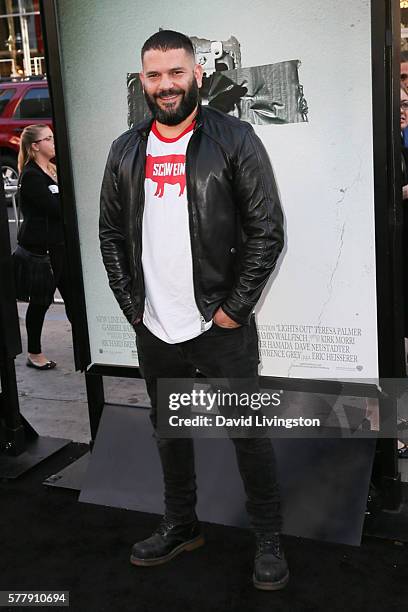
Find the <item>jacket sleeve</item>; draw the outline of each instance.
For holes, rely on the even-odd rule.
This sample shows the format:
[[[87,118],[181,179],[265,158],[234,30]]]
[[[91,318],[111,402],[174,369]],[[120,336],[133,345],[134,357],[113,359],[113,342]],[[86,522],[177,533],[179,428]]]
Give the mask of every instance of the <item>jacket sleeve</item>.
[[[245,238],[240,256],[237,280],[232,290],[222,306],[226,314],[239,323],[246,324],[275,266],[284,244],[283,217],[278,190],[269,158],[264,146],[251,127],[249,127],[236,160],[234,188],[239,208],[241,223]]]
[[[119,305],[127,319],[132,325],[134,316],[130,289],[131,280],[125,242],[125,235],[122,209],[118,191],[117,180],[113,163],[113,144],[107,161],[102,184],[100,202],[99,234],[101,251],[104,265],[106,269],[110,286]]]
[[[30,169],[24,172],[21,180],[20,195],[20,201],[24,213],[29,210],[31,215],[43,217],[47,216],[50,218],[61,219],[61,203],[58,194],[52,194],[48,186],[46,179],[37,172]]]

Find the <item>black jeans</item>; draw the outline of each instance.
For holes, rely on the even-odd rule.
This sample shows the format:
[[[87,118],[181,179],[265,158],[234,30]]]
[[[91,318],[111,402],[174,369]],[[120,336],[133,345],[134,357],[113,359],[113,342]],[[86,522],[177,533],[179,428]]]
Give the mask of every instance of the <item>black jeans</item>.
[[[57,245],[49,248],[50,259],[56,285],[64,301],[67,317],[71,322],[71,294],[68,281],[66,266],[66,258],[64,245]],[[45,315],[50,305],[37,304],[30,302],[26,312],[27,348],[28,352],[34,354],[38,354],[42,352],[41,343],[41,336]],[[29,246],[25,247],[30,250]]]
[[[211,329],[194,339],[176,344],[167,344],[155,336],[141,323],[135,327],[140,367],[152,403],[151,418],[154,428],[157,423],[157,379],[162,378],[194,378],[197,369],[208,378],[252,378],[258,386],[258,339],[254,316],[250,324],[234,329],[226,329],[213,325]],[[252,526],[256,531],[277,532],[281,530],[280,499],[276,476],[275,455],[269,438],[249,438],[233,438],[239,469],[247,497],[247,509]],[[195,515],[196,487],[193,440],[189,438],[166,439],[160,438],[156,436],[163,471],[166,514],[172,519],[182,522],[191,520]]]

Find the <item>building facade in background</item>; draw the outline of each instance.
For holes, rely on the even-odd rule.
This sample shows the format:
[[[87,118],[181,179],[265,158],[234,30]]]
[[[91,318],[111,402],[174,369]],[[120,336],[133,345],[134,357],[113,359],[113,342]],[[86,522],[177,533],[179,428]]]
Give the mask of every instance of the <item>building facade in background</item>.
[[[45,73],[44,47],[41,26],[39,0],[0,0],[0,75],[1,79],[16,77],[26,77],[34,75],[41,75]]]

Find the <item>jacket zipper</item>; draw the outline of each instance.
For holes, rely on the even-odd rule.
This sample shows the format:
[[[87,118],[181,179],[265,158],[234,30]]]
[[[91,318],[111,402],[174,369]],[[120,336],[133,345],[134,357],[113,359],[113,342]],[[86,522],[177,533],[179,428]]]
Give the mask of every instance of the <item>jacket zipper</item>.
[[[145,293],[142,263],[142,228],[145,198],[145,191],[144,187],[145,175],[146,142],[146,135],[144,133],[141,139],[143,150],[143,155],[140,157],[144,160],[140,171],[141,179],[140,183],[139,204],[139,214],[136,222],[136,226],[139,233],[140,246],[138,249],[140,256],[138,263],[140,268],[138,270],[139,274],[142,298],[140,307],[135,316],[135,320],[143,316],[145,304]],[[138,153],[140,155],[140,145]]]
[[[198,259],[194,236],[194,216],[191,202],[192,198],[188,196],[191,194],[192,188],[190,185],[189,166],[188,159],[188,153],[192,142],[198,129],[200,129],[200,125],[196,125],[192,135],[188,143],[186,151],[186,164],[185,171],[186,175],[187,197],[187,207],[189,219],[190,239],[192,255],[193,286],[196,305],[200,313],[201,331],[205,331],[205,318],[203,312],[202,306],[198,298],[199,294],[199,290],[196,278],[197,278],[196,269]]]

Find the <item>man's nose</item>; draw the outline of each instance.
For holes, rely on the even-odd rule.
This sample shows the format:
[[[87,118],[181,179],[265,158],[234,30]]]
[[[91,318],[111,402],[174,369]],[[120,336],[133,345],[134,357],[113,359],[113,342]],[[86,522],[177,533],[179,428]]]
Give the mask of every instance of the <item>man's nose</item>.
[[[167,90],[172,88],[173,86],[173,80],[171,76],[172,75],[163,74],[161,78],[160,85],[160,90]]]

